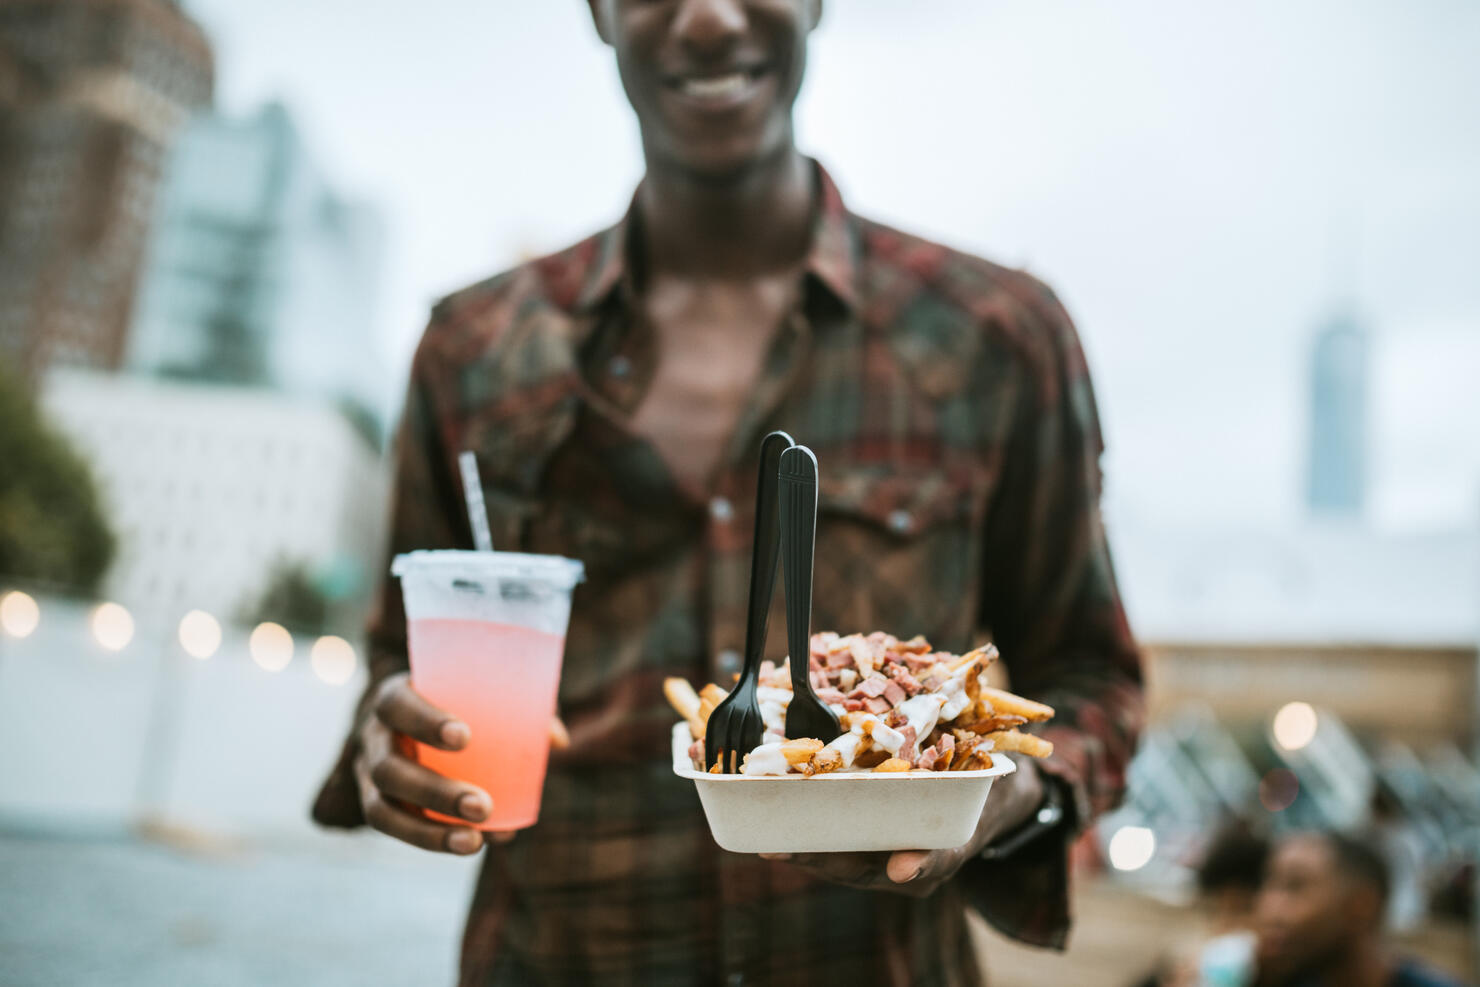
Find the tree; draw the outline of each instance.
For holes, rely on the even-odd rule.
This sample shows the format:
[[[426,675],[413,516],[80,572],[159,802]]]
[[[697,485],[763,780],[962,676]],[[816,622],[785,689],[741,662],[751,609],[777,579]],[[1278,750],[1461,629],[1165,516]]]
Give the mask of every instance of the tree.
[[[244,615],[246,623],[275,622],[293,631],[306,634],[321,634],[329,630],[334,622],[334,602],[303,562],[279,562],[269,577],[266,587],[258,601],[249,607]]]
[[[91,468],[64,436],[45,423],[32,394],[4,367],[0,365],[0,577],[52,585],[68,591],[95,593],[113,558],[116,540],[104,515]]]

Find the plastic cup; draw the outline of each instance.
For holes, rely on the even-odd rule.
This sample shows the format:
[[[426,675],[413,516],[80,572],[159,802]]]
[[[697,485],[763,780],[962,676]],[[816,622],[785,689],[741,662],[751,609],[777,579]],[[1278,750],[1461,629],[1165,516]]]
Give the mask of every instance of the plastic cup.
[[[556,556],[470,551],[419,551],[395,557],[391,572],[401,580],[407,618],[411,684],[420,695],[467,724],[472,736],[463,750],[450,752],[413,742],[417,761],[440,774],[476,785],[489,793],[493,804],[491,816],[476,828],[487,830],[526,829],[537,821],[548,758],[551,717],[555,716],[558,685],[573,588],[584,576],[582,563]],[[430,818],[467,825],[467,821],[426,810]]]

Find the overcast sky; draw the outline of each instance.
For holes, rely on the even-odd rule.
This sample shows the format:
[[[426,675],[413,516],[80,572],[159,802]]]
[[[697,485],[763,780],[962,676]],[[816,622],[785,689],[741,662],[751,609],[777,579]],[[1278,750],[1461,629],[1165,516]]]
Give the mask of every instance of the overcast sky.
[[[1054,285],[1077,318],[1096,378],[1107,435],[1107,498],[1112,515],[1130,523],[1286,524],[1301,516],[1310,334],[1334,309],[1352,305],[1374,334],[1374,521],[1388,530],[1475,525],[1480,508],[1480,130],[1474,99],[1480,88],[1480,5],[1470,0],[1256,0],[1208,5],[1164,0],[832,0],[817,38],[798,123],[802,145],[829,166],[853,209],[1036,273]],[[579,0],[186,0],[218,44],[218,106],[241,114],[274,97],[290,105],[315,156],[340,190],[381,205],[391,230],[381,323],[371,328],[398,378],[433,299],[536,250],[554,249],[616,219],[642,170],[634,129],[608,54],[595,38]]]

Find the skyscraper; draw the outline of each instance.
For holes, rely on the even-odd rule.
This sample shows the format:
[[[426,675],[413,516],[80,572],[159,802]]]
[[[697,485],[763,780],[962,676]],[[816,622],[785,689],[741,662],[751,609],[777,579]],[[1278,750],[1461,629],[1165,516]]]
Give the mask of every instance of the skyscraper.
[[[276,102],[243,119],[205,113],[187,127],[169,161],[125,363],[134,372],[267,388],[337,404],[363,424],[373,421],[379,432],[386,415],[386,373],[375,344],[376,293],[384,248],[383,224],[376,209],[338,194],[316,166],[287,110]]]
[[[1350,314],[1333,318],[1316,336],[1311,365],[1311,419],[1307,505],[1313,516],[1360,518],[1366,502],[1368,429],[1368,338],[1363,326]]]
[[[174,135],[189,113],[209,103],[214,65],[205,35],[174,3],[163,0],[0,0],[0,358],[33,383],[53,363],[114,369],[122,362],[139,267],[163,158]]]

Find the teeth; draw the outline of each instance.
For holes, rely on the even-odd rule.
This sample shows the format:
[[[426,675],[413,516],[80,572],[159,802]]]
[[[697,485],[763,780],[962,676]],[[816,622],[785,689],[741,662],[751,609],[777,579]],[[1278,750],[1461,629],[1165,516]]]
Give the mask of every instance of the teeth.
[[[687,95],[701,99],[717,99],[738,96],[746,89],[749,80],[744,73],[736,73],[726,76],[702,79],[685,79],[682,88]]]

